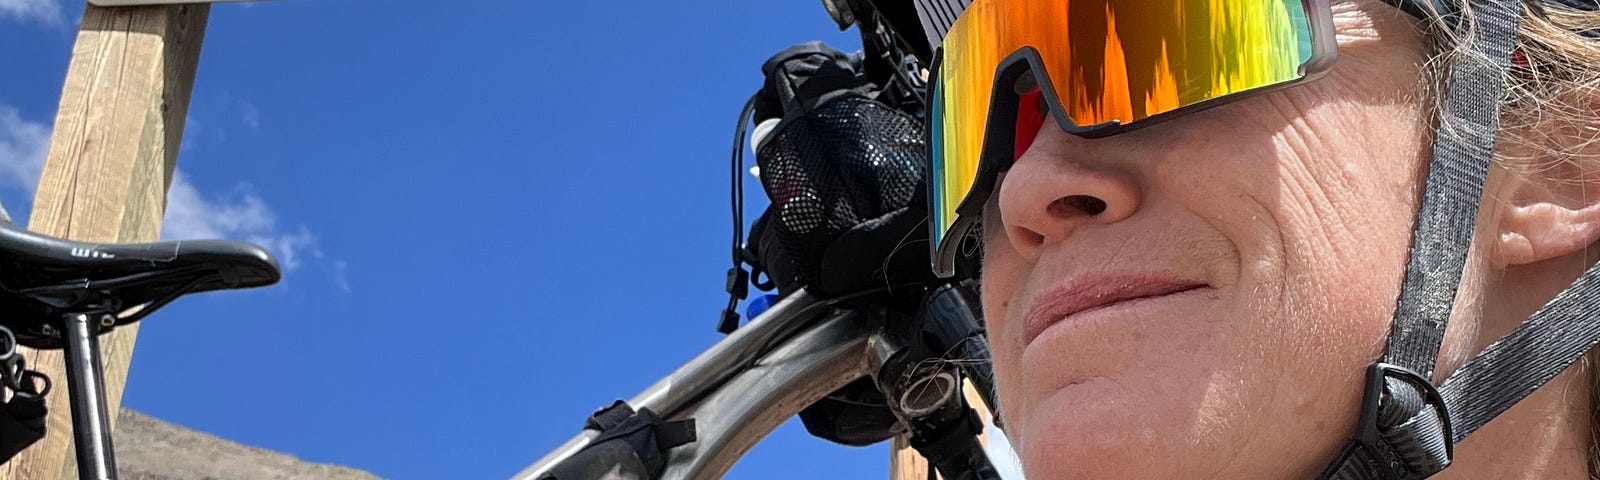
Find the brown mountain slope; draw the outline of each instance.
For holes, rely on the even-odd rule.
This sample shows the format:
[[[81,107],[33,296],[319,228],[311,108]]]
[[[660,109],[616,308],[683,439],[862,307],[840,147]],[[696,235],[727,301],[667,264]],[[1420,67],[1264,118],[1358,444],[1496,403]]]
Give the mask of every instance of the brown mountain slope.
[[[125,480],[379,480],[376,476],[366,472],[344,467],[304,462],[292,456],[238,444],[207,434],[182,428],[124,408],[119,415],[114,434],[119,474]]]

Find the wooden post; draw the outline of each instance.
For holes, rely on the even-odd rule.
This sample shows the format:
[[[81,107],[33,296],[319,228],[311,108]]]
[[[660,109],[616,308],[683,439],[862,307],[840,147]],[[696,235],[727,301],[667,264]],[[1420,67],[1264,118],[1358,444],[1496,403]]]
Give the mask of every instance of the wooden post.
[[[893,439],[891,445],[891,462],[889,475],[891,480],[924,480],[937,477],[930,477],[931,464],[909,445],[910,434],[903,434]],[[964,382],[963,392],[969,405],[984,418],[988,418],[990,414],[986,408],[981,397],[970,383]],[[980,442],[987,446],[987,430],[980,437]]]
[[[65,81],[48,156],[34,202],[28,227],[33,231],[77,240],[110,243],[157,241],[165,209],[165,196],[172,179],[209,12],[209,5],[195,5],[104,8],[86,7]],[[53,480],[76,477],[76,463],[71,451],[71,425],[61,351],[26,351],[31,366],[53,378],[61,387],[49,396],[48,436],[1,468],[0,479]],[[113,421],[119,409],[137,330],[135,325],[120,328],[102,339],[108,407]]]
[[[910,434],[903,434],[893,439],[891,445],[891,464],[889,473],[891,480],[926,480],[930,478],[929,474],[931,467],[926,459],[910,446],[909,441]]]

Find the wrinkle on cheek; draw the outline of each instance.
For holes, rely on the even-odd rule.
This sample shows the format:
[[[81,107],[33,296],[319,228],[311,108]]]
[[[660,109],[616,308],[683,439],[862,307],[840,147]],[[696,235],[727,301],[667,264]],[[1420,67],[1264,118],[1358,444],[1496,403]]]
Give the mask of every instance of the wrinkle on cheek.
[[[1419,144],[1403,140],[1414,133],[1405,119],[1408,107],[1385,108],[1318,100],[1316,89],[1301,94],[1284,97],[1281,108],[1304,111],[1274,138],[1280,151],[1277,204],[1286,238],[1286,253],[1317,251],[1325,253],[1304,259],[1306,272],[1322,272],[1323,280],[1311,279],[1316,286],[1333,278],[1360,278],[1359,272],[1387,271],[1392,266],[1385,246],[1410,239],[1404,236],[1411,222],[1411,213],[1422,162]]]
[[[1292,251],[1329,251],[1340,248],[1337,238],[1347,238],[1353,233],[1345,228],[1349,221],[1338,206],[1344,204],[1340,190],[1344,185],[1322,173],[1306,159],[1316,158],[1314,152],[1326,152],[1328,147],[1293,111],[1293,107],[1275,98],[1266,104],[1273,106],[1263,114],[1277,116],[1284,122],[1277,125],[1278,132],[1271,139],[1276,158],[1261,159],[1260,164],[1245,167],[1264,171],[1260,184],[1248,185],[1241,196],[1252,204],[1256,213],[1251,219],[1269,221],[1277,242],[1271,252],[1283,255],[1283,260],[1293,260],[1287,257]]]
[[[1407,176],[1402,171],[1379,160],[1403,158],[1405,154],[1392,147],[1397,144],[1381,129],[1373,129],[1374,125],[1395,124],[1382,110],[1375,115],[1366,107],[1336,100],[1328,93],[1341,87],[1309,88],[1270,97],[1263,102],[1282,121],[1272,139],[1278,158],[1273,168],[1277,170],[1278,203],[1287,227],[1293,234],[1291,248],[1314,248],[1333,253],[1333,257],[1356,262],[1365,262],[1362,242],[1348,242],[1353,238],[1370,238],[1378,233],[1374,225],[1383,223],[1381,211],[1372,210],[1389,199],[1384,179]],[[1342,83],[1337,79],[1327,79],[1324,84]]]
[[[1360,228],[1355,225],[1360,222],[1350,214],[1360,215],[1360,209],[1346,198],[1342,185],[1330,185],[1336,176],[1313,170],[1315,166],[1293,161],[1282,164],[1280,185],[1282,208],[1292,233],[1299,233],[1291,238],[1291,250],[1308,248],[1329,252],[1336,258],[1352,258],[1346,244],[1339,239],[1359,238]]]
[[[1267,322],[1250,330],[1265,333],[1260,342],[1283,342],[1306,341],[1303,337],[1297,338],[1292,330],[1298,328],[1304,329],[1304,322],[1296,321],[1311,313],[1297,306],[1289,290],[1290,286],[1307,279],[1296,277],[1294,273],[1308,269],[1311,262],[1291,254],[1298,248],[1292,241],[1283,218],[1284,214],[1270,207],[1265,199],[1244,195],[1242,203],[1250,213],[1247,220],[1261,226],[1261,231],[1270,233],[1250,243],[1249,253],[1240,255],[1240,274],[1248,293],[1244,308],[1260,321]],[[1261,348],[1254,352],[1257,357],[1253,361],[1264,361],[1269,348]]]

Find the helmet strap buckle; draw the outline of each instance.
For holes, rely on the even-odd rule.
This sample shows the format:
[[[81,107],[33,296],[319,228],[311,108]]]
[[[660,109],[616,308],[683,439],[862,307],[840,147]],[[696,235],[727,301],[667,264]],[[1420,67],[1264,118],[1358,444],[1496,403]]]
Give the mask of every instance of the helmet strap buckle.
[[[1453,455],[1454,438],[1445,402],[1439,391],[1426,377],[1404,367],[1379,362],[1369,367],[1357,430],[1335,459],[1317,478],[1332,480],[1409,480],[1426,478],[1443,470],[1450,465]]]

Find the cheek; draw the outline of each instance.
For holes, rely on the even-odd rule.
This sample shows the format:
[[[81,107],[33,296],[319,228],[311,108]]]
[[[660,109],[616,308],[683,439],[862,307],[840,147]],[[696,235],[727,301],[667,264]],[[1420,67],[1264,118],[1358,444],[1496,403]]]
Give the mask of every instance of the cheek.
[[[1229,187],[1210,190],[1211,195],[1232,194],[1230,202],[1197,197],[1183,201],[1224,234],[1240,250],[1239,325],[1231,329],[1234,343],[1227,348],[1240,368],[1234,371],[1244,397],[1235,414],[1291,419],[1292,425],[1268,428],[1259,433],[1259,444],[1294,445],[1298,454],[1336,449],[1355,421],[1364,369],[1382,352],[1407,256],[1415,202],[1413,196],[1423,149],[1411,136],[1418,135],[1415,110],[1327,102],[1304,108],[1295,121],[1284,124],[1257,156],[1200,156],[1215,160],[1185,182],[1218,182]],[[1284,94],[1258,103],[1281,111],[1285,104],[1309,104],[1305,99]]]
[[[1289,346],[1320,355],[1311,358],[1363,358],[1371,356],[1371,340],[1381,340],[1387,330],[1409,246],[1421,146],[1403,137],[1415,131],[1415,124],[1401,119],[1415,118],[1415,112],[1368,107],[1352,108],[1335,104],[1316,108],[1277,136],[1276,175],[1245,186],[1249,192],[1274,192],[1255,198],[1273,221],[1277,244],[1268,246],[1280,271],[1258,277],[1263,285],[1280,284],[1283,297],[1276,302],[1289,311],[1279,312],[1301,321],[1279,327],[1294,335]],[[1336,347],[1346,351],[1328,351]]]
[[[1008,320],[1014,296],[1024,291],[1021,286],[1028,267],[1021,257],[1012,249],[1005,235],[999,210],[995,201],[991,200],[985,207],[983,233],[983,268],[981,298],[982,308],[991,345],[997,388],[1001,392],[1017,392],[1016,355],[1021,349],[1008,330],[1014,326]],[[1020,406],[1015,403],[1021,396],[1000,394],[1002,414],[1019,410]]]

